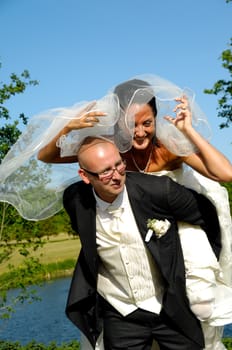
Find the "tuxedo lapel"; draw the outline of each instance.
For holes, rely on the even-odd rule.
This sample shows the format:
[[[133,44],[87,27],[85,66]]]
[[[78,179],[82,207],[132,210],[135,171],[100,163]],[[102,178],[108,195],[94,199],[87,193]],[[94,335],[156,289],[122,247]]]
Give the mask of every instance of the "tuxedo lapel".
[[[150,210],[151,205],[146,204],[150,202],[150,198],[147,198],[146,193],[142,189],[137,187],[134,183],[127,181],[126,185],[128,193],[129,200],[134,216],[138,229],[147,247],[153,256],[158,266],[162,266],[161,262],[160,249],[158,248],[158,244],[157,240],[150,239],[148,243],[145,240],[148,231],[147,224],[147,219],[153,217],[155,213]]]
[[[96,202],[93,193],[92,186],[84,184],[83,182],[79,182],[74,184],[67,189],[64,194],[64,204],[65,208],[70,216],[72,224],[72,228],[78,233],[81,241],[82,248],[82,252],[84,256],[90,271],[95,279],[97,274],[97,259],[96,236]]]
[[[78,211],[79,220],[78,228],[79,226],[79,233],[85,233],[80,235],[80,236],[83,252],[84,255],[91,272],[92,273],[94,278],[96,278],[97,272],[97,258],[96,235],[96,212],[95,208],[91,207],[90,206],[87,210],[82,208]]]
[[[180,245],[178,233],[177,233],[175,224],[172,222],[171,226],[167,233],[162,238],[157,238],[153,235],[147,243],[145,239],[148,231],[147,223],[147,219],[158,218],[162,220],[166,219],[168,214],[170,215],[169,208],[162,207],[162,213],[158,209],[160,205],[155,194],[149,196],[142,188],[128,178],[126,185],[132,210],[139,230],[144,241],[147,247],[151,253],[156,263],[159,267],[163,276],[169,284],[173,276],[174,279],[173,271],[177,268],[176,264],[180,257],[182,263],[182,251],[179,249]],[[157,176],[156,184],[157,188],[159,184],[159,179]],[[154,192],[155,188],[151,188],[151,193]],[[144,180],[140,178],[140,183]]]

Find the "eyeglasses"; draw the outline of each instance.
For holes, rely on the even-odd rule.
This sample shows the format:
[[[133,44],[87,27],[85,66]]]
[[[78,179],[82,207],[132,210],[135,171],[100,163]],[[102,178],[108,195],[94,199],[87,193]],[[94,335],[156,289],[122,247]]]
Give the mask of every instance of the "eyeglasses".
[[[104,171],[97,173],[99,172],[93,172],[86,169],[82,167],[83,170],[89,174],[93,176],[98,177],[98,179],[104,183],[106,183],[112,178],[115,171],[117,171],[120,175],[124,175],[125,173],[126,165],[126,161],[124,160],[120,160],[115,166],[114,168],[104,170]]]

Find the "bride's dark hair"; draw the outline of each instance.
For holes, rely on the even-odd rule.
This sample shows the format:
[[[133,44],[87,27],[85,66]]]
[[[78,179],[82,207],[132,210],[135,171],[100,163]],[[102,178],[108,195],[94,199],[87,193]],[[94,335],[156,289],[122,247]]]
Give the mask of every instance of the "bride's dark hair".
[[[142,98],[145,97],[147,98],[147,95],[150,95],[151,99],[147,102],[146,103],[151,106],[155,117],[157,114],[156,100],[152,89],[150,84],[145,81],[138,79],[133,79],[122,83],[116,86],[115,90],[114,88],[114,93],[118,96],[120,107],[125,111],[135,94],[136,92],[136,100],[140,97],[142,102]]]
[[[120,84],[115,87],[114,92],[117,95],[121,109],[125,112],[128,106],[135,95],[136,93],[136,102],[145,103],[149,105],[152,109],[155,118],[157,114],[156,97],[155,99],[154,93],[150,84],[147,82],[143,80],[137,79],[131,79]],[[157,141],[156,135],[154,135],[152,142],[154,145],[159,146],[158,142]],[[119,132],[119,127],[117,124],[115,129]]]

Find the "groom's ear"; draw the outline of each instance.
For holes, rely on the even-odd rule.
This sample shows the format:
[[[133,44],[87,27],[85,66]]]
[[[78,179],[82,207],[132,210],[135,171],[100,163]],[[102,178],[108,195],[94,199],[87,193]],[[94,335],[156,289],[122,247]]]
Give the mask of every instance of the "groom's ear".
[[[90,182],[87,174],[81,167],[78,171],[78,173],[82,180],[87,184],[91,183]]]

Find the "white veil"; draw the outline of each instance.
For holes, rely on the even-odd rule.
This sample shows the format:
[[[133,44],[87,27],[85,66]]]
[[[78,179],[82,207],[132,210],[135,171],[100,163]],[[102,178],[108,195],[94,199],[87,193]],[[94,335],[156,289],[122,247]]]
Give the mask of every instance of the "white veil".
[[[41,162],[37,158],[38,151],[51,141],[71,119],[80,117],[93,110],[99,110],[108,114],[103,117],[99,118],[99,122],[94,127],[71,131],[68,135],[59,139],[57,145],[60,149],[61,157],[75,155],[79,144],[87,136],[105,136],[114,141],[121,153],[128,151],[132,145],[134,129],[134,113],[128,113],[128,107],[134,103],[146,103],[155,96],[157,108],[156,126],[157,136],[166,147],[178,155],[184,155],[194,152],[194,146],[171,124],[162,118],[166,115],[171,113],[175,97],[180,97],[183,93],[188,92],[190,99],[193,118],[193,124],[199,132],[204,131],[209,131],[208,124],[205,116],[195,102],[192,93],[190,97],[189,91],[180,88],[166,80],[154,75],[142,75],[134,78],[136,83],[132,90],[123,89],[119,94],[116,87],[112,89],[101,99],[97,100],[95,104],[89,109],[90,102],[86,101],[78,103],[70,107],[51,109],[38,114],[31,118],[25,130],[2,161],[0,168],[0,201],[9,203],[15,207],[21,216],[28,220],[41,220],[52,216],[63,208],[62,199],[64,189],[70,184],[78,180],[76,163],[49,164]]]
[[[114,137],[114,125],[118,120],[120,115],[118,99],[114,94],[108,94],[96,102],[93,107],[89,109],[90,102],[81,102],[66,108],[58,108],[45,111],[31,118],[25,130],[3,159],[0,168],[0,201],[9,203],[15,207],[21,216],[28,220],[41,220],[52,216],[63,208],[62,199],[64,189],[70,184],[78,180],[77,172],[78,168],[76,163],[72,164],[49,164],[41,162],[37,158],[38,151],[51,141],[68,122],[74,118],[79,118],[93,110],[99,110],[108,114],[101,118],[100,122],[93,127],[79,130],[73,131],[65,138],[59,139],[59,144],[61,148],[62,156],[68,155],[76,155],[76,151],[79,145],[85,136],[94,135],[96,136],[105,135],[115,141],[119,148],[123,150],[124,145],[120,145],[120,137]]]

